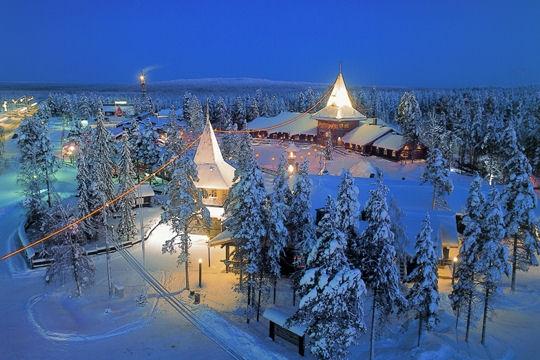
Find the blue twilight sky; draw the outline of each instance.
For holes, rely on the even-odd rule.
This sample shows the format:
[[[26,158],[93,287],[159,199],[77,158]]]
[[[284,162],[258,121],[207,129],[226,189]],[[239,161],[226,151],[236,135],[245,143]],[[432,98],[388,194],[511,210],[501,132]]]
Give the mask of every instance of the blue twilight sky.
[[[206,77],[254,77],[278,80],[308,81],[328,83],[333,80],[341,61],[348,82],[357,85],[433,87],[449,87],[482,85],[505,86],[540,84],[540,0],[455,0],[333,1],[191,0],[1,0],[0,5],[0,81],[64,82],[77,83],[127,83],[135,81],[137,72],[148,66],[157,67],[149,73],[151,81]]]

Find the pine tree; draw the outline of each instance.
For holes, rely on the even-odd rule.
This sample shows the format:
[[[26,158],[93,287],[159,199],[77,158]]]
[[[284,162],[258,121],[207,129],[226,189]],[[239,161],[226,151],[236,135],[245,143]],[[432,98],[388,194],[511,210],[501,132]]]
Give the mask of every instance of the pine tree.
[[[403,311],[408,304],[401,291],[399,279],[399,272],[396,261],[396,255],[394,245],[394,235],[391,230],[391,223],[386,200],[388,189],[379,178],[376,189],[370,191],[370,196],[364,210],[367,218],[367,226],[361,236],[361,247],[359,251],[362,275],[366,284],[371,290],[373,294],[370,348],[370,359],[374,358],[375,320],[377,313],[379,313],[379,322],[385,322],[390,314]]]
[[[21,165],[20,169],[19,180],[23,185],[26,198],[24,202],[25,206],[28,210],[28,217],[31,219],[39,217],[40,212],[43,207],[41,199],[40,191],[44,185],[46,191],[48,207],[52,207],[52,185],[54,174],[58,168],[58,161],[54,155],[51,142],[47,134],[48,118],[48,110],[41,107],[36,116],[28,118],[21,122],[19,129],[20,136],[17,141],[20,154],[20,161]]]
[[[135,137],[130,141],[132,149],[131,151],[135,160],[137,174],[137,178],[141,180],[143,172],[147,169],[151,171],[159,164],[160,158],[160,148],[158,144],[159,135],[158,134],[149,122],[143,122],[137,125],[136,133],[130,135]]]
[[[198,134],[203,130],[205,122],[205,118],[204,116],[202,107],[198,97],[194,96],[189,100],[189,114],[188,118],[189,118],[188,124],[193,131]]]
[[[191,157],[185,153],[185,145],[180,137],[174,138],[169,138],[169,145],[174,154],[178,156],[173,162],[171,179],[167,185],[165,194],[167,198],[162,216],[162,221],[168,223],[171,227],[174,234],[173,238],[166,240],[162,247],[162,252],[175,253],[177,246],[179,251],[178,260],[178,264],[184,264],[185,272],[185,289],[190,290],[189,275],[189,263],[191,240],[189,233],[189,227],[193,221],[201,222],[208,227],[210,223],[210,215],[208,210],[202,203],[202,191],[194,185],[198,180],[197,168]]]
[[[191,107],[192,107],[191,103],[194,96],[189,92],[185,92],[183,99],[182,108],[183,118],[186,122],[188,124],[192,123],[191,122]]]
[[[249,324],[250,316],[249,308],[252,303],[252,292],[254,293],[257,287],[256,277],[262,271],[261,264],[261,250],[264,237],[267,235],[265,225],[265,216],[263,207],[266,195],[261,172],[253,156],[254,152],[250,151],[243,155],[245,160],[241,162],[242,166],[236,169],[235,175],[236,181],[231,188],[224,206],[225,217],[224,226],[232,233],[232,237],[236,243],[236,250],[232,259],[239,265],[240,279],[239,290],[244,291],[244,277],[246,277],[247,289],[247,320]]]
[[[256,98],[251,98],[249,101],[247,110],[246,111],[246,115],[245,120],[248,122],[260,116],[259,107],[259,103],[258,103]]]
[[[418,138],[417,127],[421,119],[422,115],[420,108],[415,96],[413,92],[405,92],[401,98],[397,111],[396,117],[396,121],[400,127],[404,135],[408,142],[415,143]]]
[[[305,271],[300,283],[300,292],[302,296],[298,310],[288,322],[302,324],[307,327],[306,335],[311,339],[311,351],[317,359],[343,359],[347,357],[349,347],[355,343],[357,336],[366,331],[362,321],[363,313],[363,296],[365,292],[365,286],[362,280],[360,270],[351,268],[345,252],[347,247],[345,235],[339,230],[336,204],[329,196],[324,211],[324,215],[317,226],[317,241],[308,258]]]
[[[278,172],[273,182],[273,192],[269,195],[267,209],[267,213],[265,217],[266,221],[267,234],[268,266],[269,275],[273,282],[273,302],[275,305],[276,299],[276,283],[281,275],[281,266],[280,261],[289,239],[288,230],[286,226],[287,219],[289,215],[289,210],[287,204],[287,200],[290,195],[288,184],[288,174],[286,168],[286,161],[284,156],[282,156],[278,167]]]
[[[414,310],[419,323],[418,334],[418,347],[420,343],[423,323],[425,322],[427,330],[431,330],[438,323],[438,317],[437,313],[439,301],[437,265],[438,259],[436,255],[432,237],[432,230],[429,215],[425,215],[420,232],[417,236],[415,245],[416,253],[415,261],[417,266],[408,277],[408,281],[414,283],[407,296],[410,308]]]
[[[232,107],[231,114],[231,119],[234,125],[235,124],[236,124],[239,130],[244,130],[244,127],[243,127],[246,123],[246,114],[245,103],[243,99],[241,97],[237,97],[234,102]]]
[[[86,128],[81,134],[79,142],[79,155],[77,161],[77,173],[76,177],[77,187],[77,199],[78,197],[77,208],[78,216],[83,217],[93,211],[99,204],[98,196],[95,179],[95,175],[93,171],[92,156],[93,146],[90,129]],[[92,217],[84,220],[81,224],[81,231],[86,239],[90,239],[94,234],[96,230],[96,219]]]
[[[476,276],[475,265],[478,258],[479,248],[479,238],[481,235],[481,225],[485,204],[485,200],[481,190],[482,180],[478,175],[471,183],[466,203],[466,206],[462,222],[464,227],[463,234],[463,239],[459,251],[459,256],[454,275],[455,279],[452,292],[449,296],[453,309],[456,314],[456,327],[459,320],[460,313],[464,310],[466,311],[466,331],[465,340],[468,341],[474,301],[477,297],[476,288]]]
[[[220,129],[225,129],[227,130],[231,128],[232,124],[231,119],[224,100],[221,96],[216,103],[215,107],[216,119],[217,125],[218,125]]]
[[[289,213],[287,225],[288,228],[290,241],[295,252],[295,258],[294,265],[296,270],[292,277],[293,287],[293,303],[294,303],[296,291],[298,287],[303,268],[306,266],[308,256],[315,244],[315,239],[313,219],[311,215],[311,199],[312,183],[309,177],[309,164],[306,159],[300,166],[297,174],[295,178],[289,205]]]
[[[77,227],[71,227],[51,239],[52,245],[48,245],[47,247],[52,256],[52,263],[47,270],[45,278],[47,283],[57,280],[64,282],[67,278],[72,278],[75,284],[77,296],[81,296],[83,290],[94,283],[95,271],[95,266],[83,247],[81,243],[85,240]],[[76,218],[68,216],[68,212],[60,203],[48,213],[43,225],[50,228],[57,227],[62,227],[74,221]]]
[[[401,209],[396,200],[395,197],[391,197],[389,207],[389,213],[391,221],[391,229],[394,236],[394,246],[396,251],[397,257],[399,260],[401,269],[403,269],[404,275],[406,278],[407,274],[407,269],[408,255],[406,251],[406,247],[408,243],[408,238],[403,220],[404,216],[403,210]],[[352,253],[356,253],[353,250]],[[401,270],[400,273],[401,276]]]
[[[431,149],[427,160],[425,170],[422,176],[423,182],[430,182],[433,187],[433,196],[432,205],[433,209],[440,208],[447,208],[447,203],[445,197],[453,191],[453,184],[450,178],[448,166],[446,161],[438,147],[433,149]]]
[[[105,206],[102,210],[98,221],[101,229],[101,236],[105,239],[107,273],[109,296],[112,296],[112,289],[110,263],[109,242],[111,234],[111,230],[109,221],[112,210],[108,203],[114,196],[113,175],[115,172],[115,168],[113,160],[114,154],[114,149],[111,136],[104,124],[104,117],[101,108],[99,108],[94,132],[92,157],[91,159],[96,191],[96,200],[101,204]]]
[[[119,185],[118,194],[120,195],[125,194],[118,203],[118,211],[120,214],[120,219],[117,230],[118,235],[121,243],[133,240],[137,233],[135,222],[135,216],[133,209],[136,204],[135,192],[130,190],[135,186],[133,165],[131,155],[130,147],[128,141],[127,136],[123,136],[122,141],[119,168],[119,177],[118,175]]]
[[[522,271],[527,271],[530,266],[538,266],[537,254],[540,254],[540,228],[536,217],[534,211],[536,207],[536,196],[530,180],[531,172],[531,167],[526,157],[516,144],[514,147],[514,153],[507,162],[505,166],[505,171],[508,177],[508,182],[504,189],[503,196],[506,212],[505,219],[507,234],[507,241],[511,252],[512,272],[511,289],[515,292],[516,282],[516,272],[518,269]]]
[[[500,284],[502,274],[510,275],[510,267],[508,261],[508,251],[502,242],[505,236],[505,232],[503,214],[500,205],[499,193],[493,187],[490,192],[489,197],[483,210],[483,217],[481,225],[481,231],[478,254],[478,259],[475,264],[477,272],[479,276],[479,283],[483,287],[484,295],[484,309],[483,314],[481,344],[485,344],[486,326],[488,312],[490,309],[490,300],[496,293]]]
[[[358,199],[359,191],[357,187],[354,183],[354,179],[349,171],[344,171],[341,182],[338,189],[337,200],[337,212],[339,229],[345,234],[348,243],[347,250],[349,254],[350,254],[355,245],[357,234],[357,226],[359,219],[359,209],[360,207]]]

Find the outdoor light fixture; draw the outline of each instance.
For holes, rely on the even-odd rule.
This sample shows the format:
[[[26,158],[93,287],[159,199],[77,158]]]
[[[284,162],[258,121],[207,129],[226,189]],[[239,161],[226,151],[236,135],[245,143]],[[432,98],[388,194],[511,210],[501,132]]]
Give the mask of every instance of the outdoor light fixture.
[[[199,288],[202,287],[202,258],[200,258],[198,259],[199,269],[199,285],[198,283]]]

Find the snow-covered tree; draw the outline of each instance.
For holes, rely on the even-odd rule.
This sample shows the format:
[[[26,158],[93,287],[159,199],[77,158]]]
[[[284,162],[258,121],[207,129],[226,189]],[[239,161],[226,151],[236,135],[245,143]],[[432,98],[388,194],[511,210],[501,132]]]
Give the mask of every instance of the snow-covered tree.
[[[262,273],[261,260],[261,251],[263,240],[267,234],[265,224],[264,204],[266,196],[262,174],[255,160],[252,151],[243,155],[246,159],[242,161],[242,167],[236,169],[235,176],[237,180],[233,185],[230,190],[224,206],[225,217],[224,226],[232,233],[232,237],[236,243],[236,249],[233,259],[239,267],[240,283],[239,290],[244,291],[244,277],[246,277],[247,287],[247,320],[249,324],[250,316],[249,307],[252,303],[252,293],[256,290],[258,283],[256,277]]]
[[[215,120],[220,129],[230,129],[232,125],[231,119],[224,100],[221,96],[217,101],[215,105],[215,114],[216,118]]]
[[[440,207],[445,208],[447,207],[447,203],[445,197],[453,191],[453,184],[450,178],[448,166],[446,160],[438,148],[430,149],[424,172],[422,175],[422,181],[431,183],[433,187],[433,196],[432,205],[433,209]]]
[[[418,346],[420,346],[420,340],[424,321],[427,330],[431,330],[438,323],[438,314],[437,314],[439,302],[437,265],[438,259],[436,255],[432,237],[432,230],[429,215],[426,215],[419,234],[417,234],[415,248],[416,252],[415,261],[417,266],[408,277],[408,281],[414,283],[407,296],[410,308],[416,312],[416,317],[419,323],[418,334]]]
[[[419,105],[414,93],[410,92],[405,92],[401,98],[398,108],[397,107],[396,121],[400,127],[406,139],[411,142],[416,142],[418,137],[417,127],[421,119],[422,115]]]
[[[159,135],[150,122],[143,122],[136,124],[135,132],[131,131],[129,132],[131,137],[130,142],[132,148],[131,153],[133,154],[134,162],[136,169],[137,178],[140,179],[145,170],[149,170],[151,171],[159,164],[160,158],[160,149],[158,143]]]
[[[456,266],[454,275],[455,279],[452,292],[449,296],[453,310],[456,314],[456,325],[459,320],[460,315],[464,310],[466,313],[466,331],[465,340],[468,341],[471,320],[474,302],[478,295],[476,291],[476,273],[475,268],[478,257],[479,247],[479,238],[482,232],[481,225],[485,204],[485,200],[481,190],[482,180],[478,175],[471,183],[462,222],[464,227],[463,234],[463,239],[459,251],[458,261]]]
[[[191,124],[191,110],[192,104],[191,106],[192,99],[195,97],[189,92],[185,92],[183,99],[182,107],[183,117],[187,124]]]
[[[300,166],[298,172],[295,177],[289,204],[289,215],[287,220],[287,224],[291,246],[295,252],[294,263],[295,271],[292,278],[293,286],[293,295],[295,295],[303,269],[306,264],[308,256],[315,244],[315,239],[313,219],[311,215],[311,199],[312,183],[309,177],[309,164],[306,159]],[[293,303],[296,297],[293,296]]]
[[[407,301],[402,293],[399,278],[399,271],[396,260],[396,254],[394,246],[394,235],[391,230],[391,225],[386,198],[388,193],[388,189],[379,178],[376,189],[370,191],[370,196],[364,210],[367,221],[367,227],[361,235],[361,247],[358,255],[360,259],[362,275],[366,284],[371,290],[373,294],[371,326],[370,353],[370,358],[374,357],[374,345],[376,324],[375,319],[378,313],[379,322],[385,322],[391,314],[403,311],[407,305]]]
[[[234,124],[236,124],[239,130],[244,130],[244,127],[243,127],[246,123],[246,113],[245,104],[244,100],[240,97],[237,97],[234,102],[231,111],[231,119]]]
[[[390,200],[389,209],[389,213],[391,221],[391,229],[394,236],[394,244],[398,260],[403,271],[405,278],[407,275],[407,264],[409,256],[406,251],[406,247],[408,243],[408,237],[406,232],[406,228],[404,222],[404,215],[403,211],[396,201],[395,197],[392,196]],[[356,253],[353,250],[352,253]],[[401,270],[400,273],[401,276]]]
[[[100,201],[104,203],[112,199],[114,195],[113,175],[115,172],[115,165],[113,159],[115,155],[115,147],[110,132],[105,128],[103,112],[102,114],[101,108],[99,111],[93,136],[92,147],[93,148],[91,161],[94,173],[94,177],[100,197]]]
[[[251,121],[256,118],[260,116],[259,107],[259,103],[258,103],[256,98],[250,98],[248,104],[246,112],[246,118],[247,122]]]
[[[526,157],[516,144],[514,148],[514,153],[507,162],[505,166],[508,182],[505,187],[503,194],[503,199],[506,211],[505,219],[507,235],[506,239],[511,252],[512,274],[511,289],[515,291],[517,270],[527,271],[530,266],[538,266],[537,254],[540,254],[540,232],[538,220],[535,215],[534,210],[536,207],[536,195],[531,183],[531,167]]]
[[[48,135],[48,113],[46,109],[41,108],[36,116],[30,117],[22,121],[19,127],[19,135],[17,142],[20,154],[20,167],[19,180],[23,185],[25,196],[24,204],[28,211],[28,216],[31,220],[34,216],[39,216],[41,206],[41,198],[40,191],[44,186],[46,190],[47,203],[50,208],[52,204],[52,185],[54,174],[58,168],[58,163],[53,151],[52,145]]]
[[[101,108],[99,108],[92,144],[93,148],[91,160],[97,198],[100,204],[105,206],[100,212],[99,221],[100,232],[103,239],[104,238],[107,251],[106,258],[107,274],[109,293],[110,297],[112,294],[112,290],[109,247],[109,242],[112,230],[110,224],[110,220],[112,209],[108,203],[113,199],[114,195],[113,175],[115,168],[113,160],[114,152],[114,145],[110,133],[105,127],[104,122],[104,117]]]
[[[289,214],[289,209],[287,205],[287,200],[290,195],[288,184],[288,175],[286,167],[286,161],[284,156],[282,156],[278,167],[277,174],[273,181],[273,192],[268,196],[267,213],[265,217],[266,222],[267,234],[266,238],[267,244],[267,264],[269,275],[273,282],[274,291],[273,292],[273,301],[275,304],[276,298],[276,281],[281,277],[281,268],[280,261],[289,239],[286,225]]]
[[[484,295],[484,307],[483,314],[481,343],[485,344],[486,325],[488,313],[490,309],[490,300],[497,292],[503,274],[510,275],[510,266],[508,262],[508,250],[504,245],[503,240],[505,236],[505,226],[503,217],[503,213],[500,206],[500,198],[498,193],[495,188],[492,188],[485,206],[481,226],[481,232],[479,244],[478,258],[476,264],[476,270],[479,282],[483,289]]]
[[[195,220],[206,226],[210,225],[210,215],[208,210],[202,203],[202,191],[194,185],[198,180],[197,168],[191,157],[185,153],[185,145],[181,137],[170,139],[169,145],[177,157],[172,164],[172,174],[165,193],[167,199],[164,205],[164,211],[162,215],[162,221],[167,223],[171,226],[174,236],[170,239],[165,241],[162,247],[162,252],[175,253],[177,246],[179,251],[178,260],[178,264],[184,264],[185,272],[185,285],[186,289],[190,290],[189,277],[189,263],[191,240],[189,233],[189,227]]]
[[[354,179],[349,170],[343,172],[341,182],[338,188],[337,201],[336,203],[337,207],[338,225],[340,230],[345,234],[347,242],[347,251],[349,254],[354,246],[353,242],[356,242],[357,232],[357,226],[359,219],[359,211],[360,207],[358,199],[359,192],[358,188],[354,183]]]
[[[300,283],[300,292],[302,296],[298,310],[288,322],[302,324],[307,327],[306,335],[311,339],[311,351],[317,359],[345,359],[348,354],[348,349],[366,329],[362,321],[363,315],[363,297],[365,290],[360,271],[351,267],[346,255],[347,244],[344,234],[339,230],[337,212],[334,200],[328,197],[323,216],[317,227],[317,241],[308,258],[305,271]]]
[[[76,177],[77,187],[77,212],[79,217],[83,217],[91,212],[100,205],[96,186],[95,175],[93,171],[92,155],[93,147],[90,130],[86,127],[81,134],[79,141],[79,155],[77,161],[77,173]],[[86,239],[90,239],[94,234],[96,230],[96,222],[95,218],[91,217],[81,221],[81,231]]]
[[[53,261],[47,270],[45,278],[47,283],[57,280],[64,282],[68,279],[72,279],[75,285],[77,296],[81,296],[83,290],[94,283],[95,269],[93,262],[87,254],[82,245],[84,239],[78,227],[71,227],[49,240],[53,244],[47,246],[47,250],[51,255]],[[68,215],[68,210],[63,208],[62,204],[57,204],[47,215],[43,225],[52,228],[62,227],[75,221],[75,217]]]
[[[127,136],[123,136],[122,141],[119,167],[119,174],[118,179],[119,183],[118,194],[123,196],[117,206],[120,217],[119,223],[117,229],[117,233],[121,243],[124,242],[131,241],[137,233],[135,222],[135,215],[132,208],[136,205],[136,199],[135,192],[130,190],[134,187],[135,183],[134,179],[135,175],[132,160],[130,148]]]
[[[205,119],[202,107],[198,97],[194,96],[190,100],[188,109],[189,113],[188,117],[189,119],[188,124],[193,131],[198,134],[204,129]]]
[[[245,137],[246,134],[241,134],[237,133],[237,124],[233,124],[224,130],[228,131],[223,135],[221,147],[223,156],[226,161],[231,163],[236,164],[239,158],[240,146],[240,141],[242,141],[242,137]]]

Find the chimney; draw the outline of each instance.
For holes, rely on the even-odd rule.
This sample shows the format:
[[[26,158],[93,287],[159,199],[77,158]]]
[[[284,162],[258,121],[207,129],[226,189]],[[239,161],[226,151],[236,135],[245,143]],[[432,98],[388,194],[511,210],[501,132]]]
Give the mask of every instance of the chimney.
[[[372,125],[377,125],[377,117],[373,117],[372,120]]]

